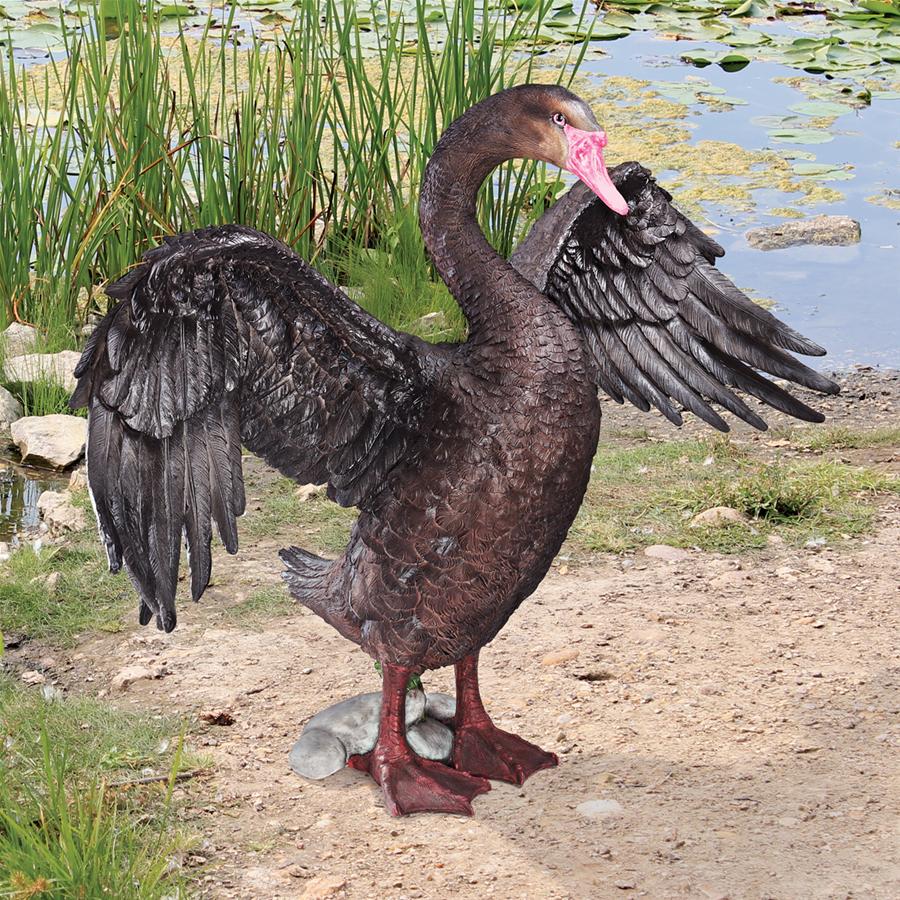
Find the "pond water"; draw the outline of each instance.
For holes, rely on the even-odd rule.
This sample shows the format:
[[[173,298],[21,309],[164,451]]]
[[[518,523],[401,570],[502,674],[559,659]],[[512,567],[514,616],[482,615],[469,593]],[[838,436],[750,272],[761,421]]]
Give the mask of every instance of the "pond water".
[[[724,107],[692,102],[688,117],[672,124],[690,129],[690,142],[725,141],[753,150],[795,151],[818,164],[834,164],[839,181],[823,174],[820,181],[844,195],[819,204],[796,206],[797,196],[774,189],[754,190],[755,210],[737,209],[721,203],[703,201],[704,226],[713,226],[728,255],[719,265],[740,287],[777,302],[779,316],[828,349],[828,356],[813,363],[822,368],[842,368],[854,363],[900,367],[900,209],[869,202],[876,195],[900,200],[900,93],[874,90],[870,106],[848,106],[827,128],[829,141],[812,145],[772,142],[772,117],[795,115],[789,107],[811,98],[797,88],[774,79],[803,77],[808,83],[826,84],[827,75],[810,75],[795,67],[756,59],[740,71],[729,72],[713,64],[700,69],[681,60],[682,55],[709,46],[709,42],[664,39],[652,31],[634,31],[622,39],[593,42],[581,72],[597,82],[614,75],[684,86],[702,80],[740,104]],[[846,214],[861,223],[862,240],[849,247],[803,246],[768,252],[751,249],[743,235],[753,225],[783,223],[784,216],[772,212],[793,207],[803,214]],[[808,37],[811,17],[796,16],[755,23],[769,35]],[[233,24],[246,32],[266,32],[264,10],[252,6],[238,12]],[[15,51],[22,62],[40,62],[60,51],[42,48]],[[842,74],[834,83],[845,80],[856,89],[869,77],[863,69]],[[222,19],[222,9],[200,2],[196,12]],[[289,3],[265,4],[290,17]],[[194,18],[183,23],[190,33],[201,31]],[[171,19],[163,29],[174,34],[179,24]],[[657,174],[663,184],[669,179],[656,160]],[[720,182],[733,177],[725,163]],[[897,79],[881,75],[885,88]],[[557,58],[561,51],[552,51],[545,59]],[[613,129],[610,136],[612,147],[617,139]],[[576,13],[584,4],[575,0]]]
[[[39,526],[37,502],[41,493],[46,490],[61,490],[69,480],[50,470],[19,465],[11,460],[0,457],[0,542],[10,542]]]
[[[874,97],[870,105],[857,109],[848,106],[832,127],[833,141],[801,149],[815,154],[815,161],[851,167],[853,177],[833,185],[845,195],[842,201],[798,207],[805,215],[820,213],[848,215],[861,223],[861,243],[845,247],[802,246],[773,251],[753,250],[743,236],[748,227],[785,221],[769,211],[793,205],[791,195],[774,190],[756,192],[757,211],[736,213],[712,204],[709,217],[728,256],[718,264],[739,285],[778,302],[777,315],[828,349],[828,356],[817,362],[820,368],[843,367],[856,363],[900,367],[900,211],[870,202],[866,199],[900,187],[900,100]],[[744,103],[722,112],[698,104],[686,124],[693,130],[691,140],[729,141],[748,149],[788,149],[769,140],[767,125],[754,119],[791,114],[789,106],[808,99],[796,89],[772,79],[798,76],[797,70],[773,63],[755,62],[738,72],[728,72],[715,65],[698,70],[677,58],[695,42],[662,40],[650,34],[640,33],[602,45],[609,57],[586,62],[586,69],[597,79],[615,75],[677,83],[699,77]]]

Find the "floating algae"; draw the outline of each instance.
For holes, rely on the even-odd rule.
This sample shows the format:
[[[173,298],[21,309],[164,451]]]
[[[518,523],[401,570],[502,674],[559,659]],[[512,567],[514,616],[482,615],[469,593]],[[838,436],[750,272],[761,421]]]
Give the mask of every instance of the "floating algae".
[[[872,196],[866,198],[867,202],[894,210],[900,210],[900,189],[886,189],[879,194]]]
[[[794,204],[808,206],[842,201],[841,192],[818,181],[799,176],[785,155],[774,151],[747,149],[733,142],[710,140],[691,141],[692,105],[662,97],[656,83],[624,76],[610,76],[598,81],[579,76],[574,87],[598,112],[611,136],[608,155],[610,163],[636,159],[656,173],[661,184],[677,194],[678,205],[689,215],[708,214],[707,203],[732,211],[751,212],[759,207],[754,191],[775,190],[795,195]]]

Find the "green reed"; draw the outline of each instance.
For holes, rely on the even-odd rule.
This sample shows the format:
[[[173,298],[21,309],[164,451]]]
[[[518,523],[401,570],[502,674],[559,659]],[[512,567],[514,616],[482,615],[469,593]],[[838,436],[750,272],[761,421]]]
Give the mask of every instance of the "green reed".
[[[235,12],[220,31],[210,21],[201,37],[163,40],[158,19],[144,15],[135,4],[118,4],[115,22],[94,18],[83,32],[67,36],[67,61],[49,64],[38,76],[22,71],[9,58],[0,69],[0,324],[15,317],[39,325],[48,349],[72,344],[96,297],[88,288],[116,278],[164,235],[227,222],[247,224],[278,236],[334,277],[357,280],[367,250],[384,253],[376,273],[422,290],[418,303],[408,290],[400,303],[374,305],[392,324],[402,327],[436,306],[454,315],[451,302],[434,283],[415,224],[416,196],[427,159],[444,126],[474,103],[501,88],[530,78],[541,24],[551,4],[543,0],[507,12],[480,0],[446,2],[440,34],[427,25],[425,0],[416,0],[417,17],[410,25],[388,8],[383,22],[367,23],[352,0],[297,0],[294,22],[275,43],[252,38],[246,48],[227,38]],[[499,251],[506,253],[552,191],[541,166],[509,164],[485,185],[480,210],[481,223]],[[559,77],[570,79],[580,63],[586,45],[575,45]]]

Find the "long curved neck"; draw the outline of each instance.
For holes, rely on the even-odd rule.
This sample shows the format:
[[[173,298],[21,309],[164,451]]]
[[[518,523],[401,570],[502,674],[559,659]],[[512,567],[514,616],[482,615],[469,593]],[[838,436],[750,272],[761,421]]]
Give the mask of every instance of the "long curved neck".
[[[460,305],[469,325],[470,340],[518,333],[534,315],[535,305],[545,301],[541,294],[492,248],[477,224],[476,203],[479,188],[491,171],[508,158],[504,153],[493,150],[480,139],[478,123],[469,123],[464,116],[446,132],[437,146],[425,170],[419,208],[421,230],[428,251],[437,270]]]

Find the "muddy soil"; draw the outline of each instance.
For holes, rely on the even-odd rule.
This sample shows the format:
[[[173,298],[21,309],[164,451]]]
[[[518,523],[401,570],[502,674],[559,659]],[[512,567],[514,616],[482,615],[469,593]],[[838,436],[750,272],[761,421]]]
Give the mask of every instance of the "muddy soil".
[[[245,544],[238,558],[216,555],[213,586],[200,606],[184,604],[176,632],[168,636],[132,625],[121,634],[94,638],[74,650],[56,674],[66,689],[105,693],[111,702],[189,716],[226,709],[235,717],[232,726],[197,725],[191,748],[210,755],[212,775],[181,788],[189,828],[202,837],[186,863],[199,866],[200,893],[207,898],[583,898],[894,898],[900,896],[900,752],[898,668],[900,500],[882,499],[876,529],[869,539],[838,547],[791,549],[781,545],[735,557],[694,551],[681,561],[607,556],[551,574],[482,655],[483,693],[498,724],[560,754],[560,766],[518,787],[501,784],[476,801],[474,819],[424,815],[394,820],[385,813],[378,789],[362,774],[348,769],[322,782],[306,782],[289,771],[286,755],[308,717],[333,702],[379,685],[370,659],[303,608],[252,629],[224,623],[219,604],[235,603],[260,586],[279,583],[276,551],[290,535]],[[826,402],[833,423],[869,427],[896,421],[900,387],[895,376],[869,372],[849,375],[843,396]],[[159,667],[167,674],[116,693],[110,681],[124,665]],[[615,407],[606,421],[611,428],[647,427],[663,436],[678,433],[652,418]],[[850,460],[897,471],[897,447],[840,453]],[[741,428],[737,437],[758,442],[761,454],[792,452],[771,435],[752,437]],[[452,672],[425,673],[425,689],[452,690]],[[563,649],[578,651],[567,663],[544,665],[544,656]]]

